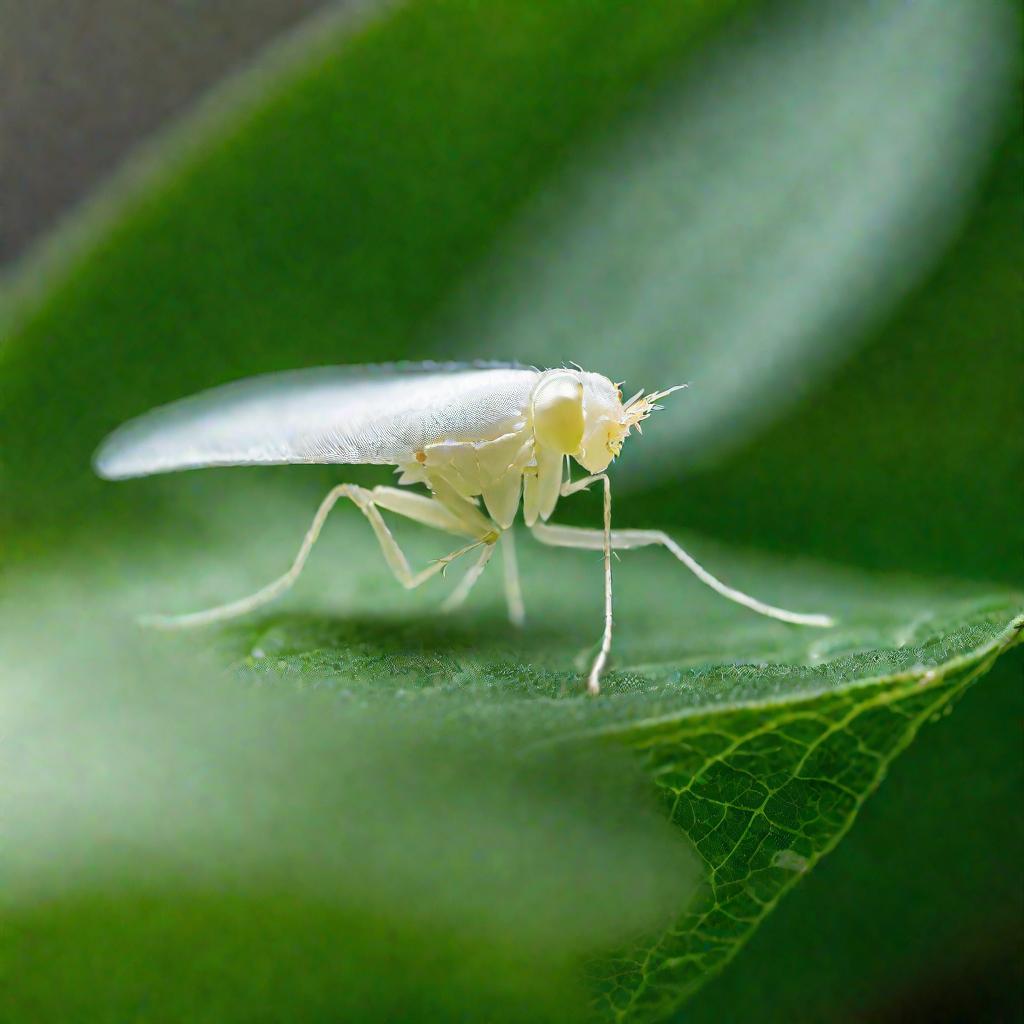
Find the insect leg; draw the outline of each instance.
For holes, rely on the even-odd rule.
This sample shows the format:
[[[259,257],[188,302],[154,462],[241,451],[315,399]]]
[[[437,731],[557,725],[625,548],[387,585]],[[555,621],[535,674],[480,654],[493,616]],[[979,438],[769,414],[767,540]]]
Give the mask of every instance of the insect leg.
[[[480,514],[478,510],[467,502],[461,502],[467,509],[457,511],[437,499],[416,492],[393,487],[377,486],[370,492],[374,506],[386,511],[390,511],[426,526],[459,536],[481,539],[494,530],[493,525]]]
[[[601,533],[601,545],[603,553],[605,604],[604,626],[600,649],[588,675],[587,689],[590,694],[598,694],[600,687],[600,677],[607,662],[611,647],[613,619],[613,604],[611,550],[611,496],[610,481],[606,473],[583,479],[576,485],[566,485],[563,490],[570,494],[575,490],[585,488],[589,483],[599,480],[603,482],[604,495],[603,506],[603,529]]]
[[[600,678],[607,662],[611,647],[613,623],[613,600],[611,555],[613,534],[611,528],[611,494],[610,481],[606,473],[602,473],[583,478],[575,482],[565,481],[560,490],[560,495],[564,497],[588,489],[591,484],[598,482],[603,483],[603,530],[578,530],[593,541],[585,547],[603,550],[604,588],[605,603],[604,624],[600,648],[588,675],[587,689],[590,694],[597,694],[600,690]],[[561,544],[557,538],[559,531],[567,528],[537,522],[531,529],[536,537],[544,543],[554,546],[585,546]]]
[[[591,485],[596,482],[604,481],[607,489],[608,483],[608,479],[606,474],[591,475],[575,481],[567,480],[560,486],[560,497],[567,497],[578,492],[588,490]]]
[[[512,530],[501,532],[500,539],[503,550],[504,582],[509,618],[513,625],[522,626],[526,620],[517,566]],[[442,611],[449,612],[455,610],[463,604],[493,555],[498,539],[491,534],[492,539],[482,538],[486,545],[478,560],[465,575],[458,585],[442,605]]]
[[[336,503],[342,498],[349,498],[362,508],[369,494],[364,489],[354,485],[342,484],[331,489],[322,501],[306,534],[292,565],[286,573],[249,596],[226,604],[198,612],[179,615],[152,615],[139,617],[139,625],[162,629],[181,629],[201,626],[238,617],[272,601],[290,588],[300,574],[317,539],[328,515]]]
[[[377,487],[373,492],[376,505],[406,516],[424,524],[459,535],[474,538],[485,545],[479,557],[441,606],[443,611],[450,612],[463,604],[491,558],[500,532],[499,528],[482,514],[476,505],[456,495],[445,493],[442,500],[395,488]]]
[[[466,573],[455,588],[442,604],[442,611],[447,612],[454,611],[463,604],[488,563],[493,555],[496,545],[496,541],[483,541],[484,546],[478,559]]]
[[[482,516],[475,507],[466,502],[461,502],[466,508],[455,510],[434,498],[398,488],[377,486],[370,493],[373,508],[365,510],[372,523],[378,520],[384,536],[377,532],[386,556],[391,552],[395,555],[395,575],[406,588],[411,589],[445,568],[459,556],[484,544],[484,549],[477,567],[471,568],[449,600],[453,601],[464,587],[463,600],[489,559],[498,536],[496,527]],[[426,526],[471,539],[475,542],[457,550],[416,575],[412,575],[397,543],[379,515],[378,509],[392,512]]]
[[[449,484],[441,478],[431,478],[429,484],[435,499],[469,527],[469,534],[482,538],[497,529],[496,523],[483,514],[476,502],[468,500],[461,495]]]
[[[160,615],[142,616],[139,620],[141,625],[164,629],[180,629],[201,626],[242,616],[274,600],[290,588],[301,573],[326,519],[336,503],[343,498],[351,499],[368,519],[376,535],[388,566],[402,585],[408,589],[417,587],[445,569],[450,562],[479,545],[479,540],[450,554],[417,574],[413,574],[404,555],[378,511],[374,493],[356,485],[342,484],[332,488],[320,504],[292,565],[286,573],[247,597],[203,611],[176,616]],[[456,517],[444,518],[446,509],[424,496],[402,492],[404,498],[418,499],[421,504],[410,503],[405,509],[393,508],[397,513],[440,529],[449,529],[457,525]],[[452,531],[467,535],[470,531],[460,528]]]
[[[513,529],[502,532],[501,538],[505,593],[509,617],[512,624],[521,627],[525,622],[525,612],[517,562]]]
[[[626,550],[655,545],[664,546],[705,584],[726,598],[765,616],[800,625],[827,627],[834,624],[834,619],[827,615],[799,613],[772,606],[724,584],[705,569],[688,553],[664,532],[655,530],[617,530],[611,532],[611,547],[615,550]],[[537,523],[532,529],[535,537],[543,543],[551,546],[594,550],[603,547],[603,536],[601,531],[550,524]]]

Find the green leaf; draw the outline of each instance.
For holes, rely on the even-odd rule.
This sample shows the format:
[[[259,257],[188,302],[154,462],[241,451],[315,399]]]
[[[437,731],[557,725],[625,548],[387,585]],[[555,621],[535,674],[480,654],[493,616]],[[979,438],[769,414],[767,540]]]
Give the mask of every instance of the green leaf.
[[[578,958],[659,923],[692,887],[694,859],[654,806],[637,768],[624,758],[550,751],[525,761],[508,755],[517,745],[509,730],[502,745],[490,745],[395,706],[387,714],[306,694],[298,701],[277,687],[241,687],[183,652],[172,660],[132,629],[95,637],[96,610],[87,624],[50,605],[43,630],[21,621],[19,635],[3,637],[5,723],[17,739],[1,751],[4,842],[0,851],[0,962],[5,1020],[25,1022],[110,1019],[241,1021],[257,1019],[462,1020],[474,1006],[489,1019],[520,1022],[581,1020],[586,1002],[576,975]],[[57,653],[40,645],[59,626],[63,642]]]
[[[27,788],[3,812],[16,837],[5,892],[37,909],[15,919],[63,947],[81,924],[101,929],[105,913],[116,913],[126,931],[111,956],[144,939],[176,957],[189,929],[229,913],[249,922],[293,891],[280,880],[304,876],[304,885],[341,903],[349,949],[374,979],[384,977],[364,912],[353,912],[351,889],[379,903],[372,920],[400,921],[412,891],[425,923],[445,920],[453,959],[484,929],[504,937],[487,961],[515,977],[503,950],[561,948],[565,958],[540,990],[522,994],[529,1007],[573,1006],[564,986],[581,962],[603,1020],[659,1020],[733,956],[785,892],[840,840],[896,755],[1020,636],[1022,600],[954,585],[943,590],[733,552],[694,538],[689,547],[729,580],[771,600],[839,615],[839,627],[818,632],[760,619],[707,593],[664,553],[632,552],[616,567],[616,658],[599,700],[582,694],[579,666],[589,656],[600,625],[600,564],[590,555],[524,546],[524,584],[534,625],[519,636],[503,622],[498,580],[485,579],[475,607],[457,621],[437,616],[440,586],[408,595],[403,604],[355,514],[332,521],[298,593],[280,610],[214,634],[217,659],[234,664],[234,681],[188,685],[182,698],[167,681],[130,696],[132,734],[162,737],[156,753],[111,749],[106,771],[143,782],[104,784],[85,775],[85,804],[76,815],[61,811],[84,792],[80,766],[34,760],[47,785]],[[195,543],[162,531],[162,556],[133,550],[130,563],[63,573],[60,603],[89,600],[94,625],[131,609],[182,611],[203,600],[234,597],[275,564],[300,531],[302,503],[254,490],[243,496],[236,476],[230,487],[215,478],[192,496],[199,507],[216,508]],[[174,891],[184,855],[188,876],[216,879],[230,862],[235,883],[257,888],[241,906],[211,908],[189,895],[186,921],[155,937],[132,909],[138,868],[98,842],[111,832],[132,850],[147,850],[145,876],[158,892]],[[626,804],[642,791],[631,770],[598,768],[624,746],[654,783],[670,820],[693,846],[700,866],[696,897],[675,887],[671,927],[653,926],[675,876],[665,838],[640,814],[634,833],[622,832]],[[47,718],[82,721],[81,690],[101,723],[137,684],[138,666],[110,691],[88,686],[75,659],[51,672],[54,712],[17,721],[19,735],[33,738]],[[197,636],[148,638],[146,657],[173,666],[194,659]],[[618,869],[617,900],[583,919],[579,901]],[[198,806],[153,779],[196,776],[204,780]],[[307,968],[317,998],[335,1000],[331,962]],[[82,903],[98,874],[115,893],[113,910]],[[55,864],[66,877],[69,860],[81,873],[49,913]],[[48,660],[8,652],[4,659],[38,681]],[[490,881],[477,877],[483,849],[511,864]],[[594,829],[635,845],[631,863],[616,841],[587,855]],[[449,892],[489,891],[483,920]],[[49,584],[41,578],[19,593],[35,618]],[[495,994],[470,971],[459,1005]],[[438,551],[413,531],[403,542],[417,563]],[[351,821],[378,821],[383,807],[388,817],[351,843]],[[577,802],[601,812],[572,834]],[[263,943],[246,939],[245,954],[261,963],[270,955]],[[104,997],[123,1000],[132,987],[115,976]],[[500,764],[515,766],[505,791],[494,791]],[[502,908],[513,883],[521,913],[510,918]],[[439,848],[430,823],[443,813],[446,839]],[[423,935],[403,925],[410,957]],[[325,806],[325,781],[347,779]],[[16,783],[26,775],[16,761],[4,773]],[[521,793],[522,773],[544,785]],[[235,956],[234,939],[219,939],[224,956]],[[14,627],[27,613],[5,609]],[[23,998],[36,997],[30,971]],[[545,789],[552,810],[536,810]],[[361,770],[372,781],[352,787]],[[679,880],[693,871],[678,861]]]
[[[638,728],[629,739],[644,751],[656,780],[668,793],[672,817],[693,841],[705,865],[706,889],[669,930],[652,943],[642,943],[614,963],[607,975],[607,1001],[616,1020],[660,1020],[732,958],[787,890],[846,834],[863,802],[885,777],[890,761],[912,741],[921,725],[942,713],[1021,636],[1024,615],[1007,622],[998,612],[995,619],[969,619],[962,630],[932,638],[934,645],[961,653],[930,669],[919,666],[866,681],[855,679],[841,692],[772,707],[659,723],[652,728]]]
[[[577,1020],[590,999],[605,1019],[658,1019],[729,961],[785,892],[840,840],[896,755],[1019,635],[1021,599],[996,587],[888,576],[889,566],[1016,581],[1007,553],[1020,520],[1005,498],[1011,359],[965,369],[982,305],[988,341],[1004,338],[1019,174],[1000,167],[1014,200],[966,263],[957,256],[864,363],[822,392],[810,383],[917,275],[955,224],[997,125],[1012,33],[1007,4],[802,6],[772,5],[696,61],[707,35],[743,4],[487,4],[442,0],[408,5],[353,35],[330,28],[245,105],[212,120],[64,262],[15,311],[0,357],[0,474],[4,555],[23,561],[3,579],[4,746],[0,793],[0,983],[16,1020],[125,1019],[158,1007],[170,1020],[279,1018]],[[635,494],[615,506],[619,525],[685,524],[872,567],[871,575],[685,538],[714,572],[772,602],[840,616],[835,631],[805,631],[758,619],[706,593],[662,552],[629,553],[616,567],[616,656],[599,701],[579,693],[602,615],[597,557],[524,551],[531,624],[523,635],[509,630],[491,577],[464,617],[440,618],[438,587],[403,597],[383,570],[365,524],[339,512],[289,603],[213,636],[156,637],[127,628],[137,612],[190,610],[251,591],[281,571],[312,511],[300,497],[333,473],[303,470],[197,475],[111,487],[90,479],[87,458],[105,429],[153,404],[232,376],[301,364],[449,355],[487,343],[502,356],[592,360],[653,383],[696,376],[704,399],[663,413],[626,452]],[[695,486],[679,487],[677,471],[805,394],[808,407]],[[445,553],[409,535],[416,561]],[[582,499],[563,514],[598,517]],[[880,179],[894,206],[875,210]],[[671,485],[639,489],[660,472]]]
[[[1024,908],[1019,866],[1024,860],[1024,817],[1016,812],[1024,786],[1024,753],[1020,741],[1020,723],[1024,716],[1024,650],[1019,645],[986,676],[980,692],[963,701],[905,752],[878,793],[864,806],[851,833],[838,848],[774,910],[735,963],[684,1007],[685,1021],[704,1024],[735,1018],[772,1024],[804,1019],[841,1021],[894,1020],[910,1006],[919,1019],[1013,1020],[1018,1011],[1022,966],[1015,954]]]
[[[738,542],[850,562],[878,571],[953,574],[1021,584],[1024,500],[1015,467],[1024,463],[1024,413],[1018,376],[1005,370],[1024,360],[1024,333],[1018,330],[1021,194],[1023,144],[1011,125],[969,227],[922,287],[833,381],[797,410],[715,468],[690,479],[686,488],[661,487],[626,511],[637,522],[676,518]],[[1021,985],[1020,970],[1006,951],[1019,947],[1024,911],[1018,865],[1024,861],[1024,755],[1020,742],[1022,660],[1019,647],[954,714],[908,750],[833,856],[790,894],[728,971],[686,1006],[686,1021],[896,1020],[911,1012],[923,1019],[949,1015],[973,1019],[1012,1019]]]

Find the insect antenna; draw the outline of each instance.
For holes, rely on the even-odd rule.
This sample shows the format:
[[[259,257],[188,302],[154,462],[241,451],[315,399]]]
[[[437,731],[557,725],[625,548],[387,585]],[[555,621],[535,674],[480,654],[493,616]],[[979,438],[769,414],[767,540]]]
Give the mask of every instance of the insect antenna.
[[[627,430],[634,427],[641,433],[640,423],[654,412],[663,408],[657,401],[679,390],[687,388],[689,384],[681,384],[661,391],[657,391],[647,395],[642,390],[627,401],[623,407],[625,412],[624,425]]]

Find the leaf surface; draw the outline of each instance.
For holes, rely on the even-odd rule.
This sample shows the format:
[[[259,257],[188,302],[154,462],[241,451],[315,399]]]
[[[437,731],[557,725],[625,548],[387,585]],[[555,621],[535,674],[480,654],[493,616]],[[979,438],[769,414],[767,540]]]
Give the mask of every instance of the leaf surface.
[[[592,970],[605,1014],[615,1020],[660,1020],[734,956],[784,893],[846,834],[862,804],[924,723],[945,712],[1021,635],[1024,607],[1018,597],[979,596],[968,588],[942,593],[799,563],[787,567],[763,558],[736,556],[701,543],[729,579],[783,604],[838,614],[840,626],[824,632],[763,621],[705,592],[663,553],[630,554],[616,567],[617,623],[615,660],[600,700],[580,695],[580,672],[599,621],[599,591],[587,586],[585,565],[569,576],[556,575],[547,563],[566,558],[586,562],[578,553],[527,551],[527,594],[539,595],[540,634],[528,630],[525,665],[497,610],[483,630],[440,625],[442,638],[452,628],[444,653],[419,654],[435,624],[367,623],[357,627],[329,618],[273,618],[256,633],[242,671],[301,680],[316,679],[350,698],[370,680],[409,699],[453,704],[449,713],[489,731],[514,720],[541,744],[609,740],[636,750],[663,796],[670,818],[692,842],[702,862],[703,884],[696,899],[667,932]],[[592,584],[598,584],[598,564],[591,559]],[[578,651],[571,664],[565,649]]]
[[[659,1020],[733,957],[787,890],[840,840],[898,752],[1020,636],[1021,597],[995,587],[887,576],[891,551],[878,542],[871,575],[757,552],[791,528],[790,544],[864,560],[865,532],[897,538],[898,481],[924,494],[911,521],[925,550],[962,531],[980,442],[937,472],[921,414],[936,410],[958,428],[982,402],[970,397],[949,416],[945,378],[919,386],[936,355],[930,336],[875,421],[874,379],[834,401],[769,465],[763,454],[698,496],[708,529],[738,518],[753,551],[684,536],[697,558],[730,583],[779,605],[837,615],[834,631],[807,631],[759,619],[708,594],[662,551],[627,553],[616,567],[615,657],[599,701],[580,692],[601,623],[600,561],[595,555],[523,548],[529,627],[519,635],[506,626],[495,565],[463,617],[438,615],[442,584],[405,596],[386,575],[366,525],[351,508],[333,518],[301,586],[279,607],[219,632],[164,638],[128,627],[136,613],[187,611],[248,593],[282,571],[311,514],[316,472],[193,475],[112,488],[89,478],[88,456],[106,429],[156,403],[256,370],[496,349],[505,358],[577,359],[657,385],[699,374],[702,400],[661,413],[621,465],[674,481],[666,493],[631,498],[619,525],[689,523],[694,494],[675,483],[682,464],[764,421],[906,286],[950,231],[986,152],[1008,66],[1006,5],[874,5],[852,16],[840,5],[777,6],[696,65],[692,53],[740,4],[481,4],[442,0],[410,5],[352,37],[330,35],[255,100],[160,170],[17,312],[0,357],[4,554],[24,563],[3,580],[3,747],[0,978],[23,1021],[133,1015],[158,1001],[174,1019],[251,1020],[254,1015],[440,1019],[575,1020],[589,1000],[604,1020]],[[835,505],[860,495],[861,513],[843,524],[809,505],[832,481]],[[400,529],[416,565],[447,550]],[[822,464],[808,472],[803,446],[827,434]],[[904,540],[902,566],[942,565]],[[915,160],[931,141],[953,146],[933,167]],[[991,556],[950,570],[985,578]],[[975,546],[1004,531],[1001,506]],[[878,436],[875,450],[859,444],[866,418]],[[774,494],[784,524],[765,525]],[[879,180],[891,205],[876,212]],[[960,371],[960,341],[946,355]]]
[[[707,593],[666,555],[651,551],[628,553],[616,567],[617,622],[614,665],[597,700],[581,693],[581,676],[600,624],[600,563],[591,555],[521,546],[531,625],[520,635],[504,624],[497,578],[485,578],[473,607],[460,619],[439,617],[435,609],[445,584],[404,596],[389,578],[356,515],[332,523],[298,592],[279,610],[215,633],[205,641],[246,689],[304,698],[277,723],[286,746],[298,748],[307,700],[337,716],[339,745],[368,711],[432,735],[462,737],[525,766],[560,762],[573,751],[630,750],[658,791],[665,814],[696,852],[699,868],[696,894],[680,897],[679,913],[668,927],[641,927],[633,940],[611,927],[602,949],[582,947],[591,994],[604,1020],[660,1020],[731,959],[787,890],[841,839],[893,760],[925,722],[940,714],[1019,637],[1024,605],[1017,596],[955,585],[944,589],[733,552],[694,537],[689,547],[727,579],[775,602],[837,614],[841,624],[829,631],[801,629],[758,618]],[[211,565],[209,545],[175,544],[175,556],[161,568],[149,555],[131,573],[167,611],[203,595],[233,597],[281,557],[301,502],[243,502],[218,526],[217,563]],[[184,658],[195,636],[155,638],[157,656]],[[253,832],[248,842],[251,873],[278,854]],[[403,540],[416,564],[438,552],[414,530]],[[318,756],[342,766],[345,756],[328,738],[318,746]],[[114,604],[137,608],[140,597],[113,588],[108,595]],[[141,823],[131,810],[120,825],[132,834]],[[229,530],[239,540],[235,551],[225,542]],[[472,845],[473,828],[458,827]],[[397,723],[383,734],[402,735]]]

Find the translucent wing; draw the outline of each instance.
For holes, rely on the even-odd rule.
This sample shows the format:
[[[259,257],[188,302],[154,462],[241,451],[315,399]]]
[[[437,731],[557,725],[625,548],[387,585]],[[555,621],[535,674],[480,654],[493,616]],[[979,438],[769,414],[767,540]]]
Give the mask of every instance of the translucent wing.
[[[352,463],[403,464],[426,445],[443,440],[485,440],[513,430],[520,421],[539,370],[507,365],[424,364],[322,367],[260,376],[225,385],[153,410],[121,426],[104,441],[94,457],[94,467],[101,477],[118,479],[200,467],[306,463]]]

